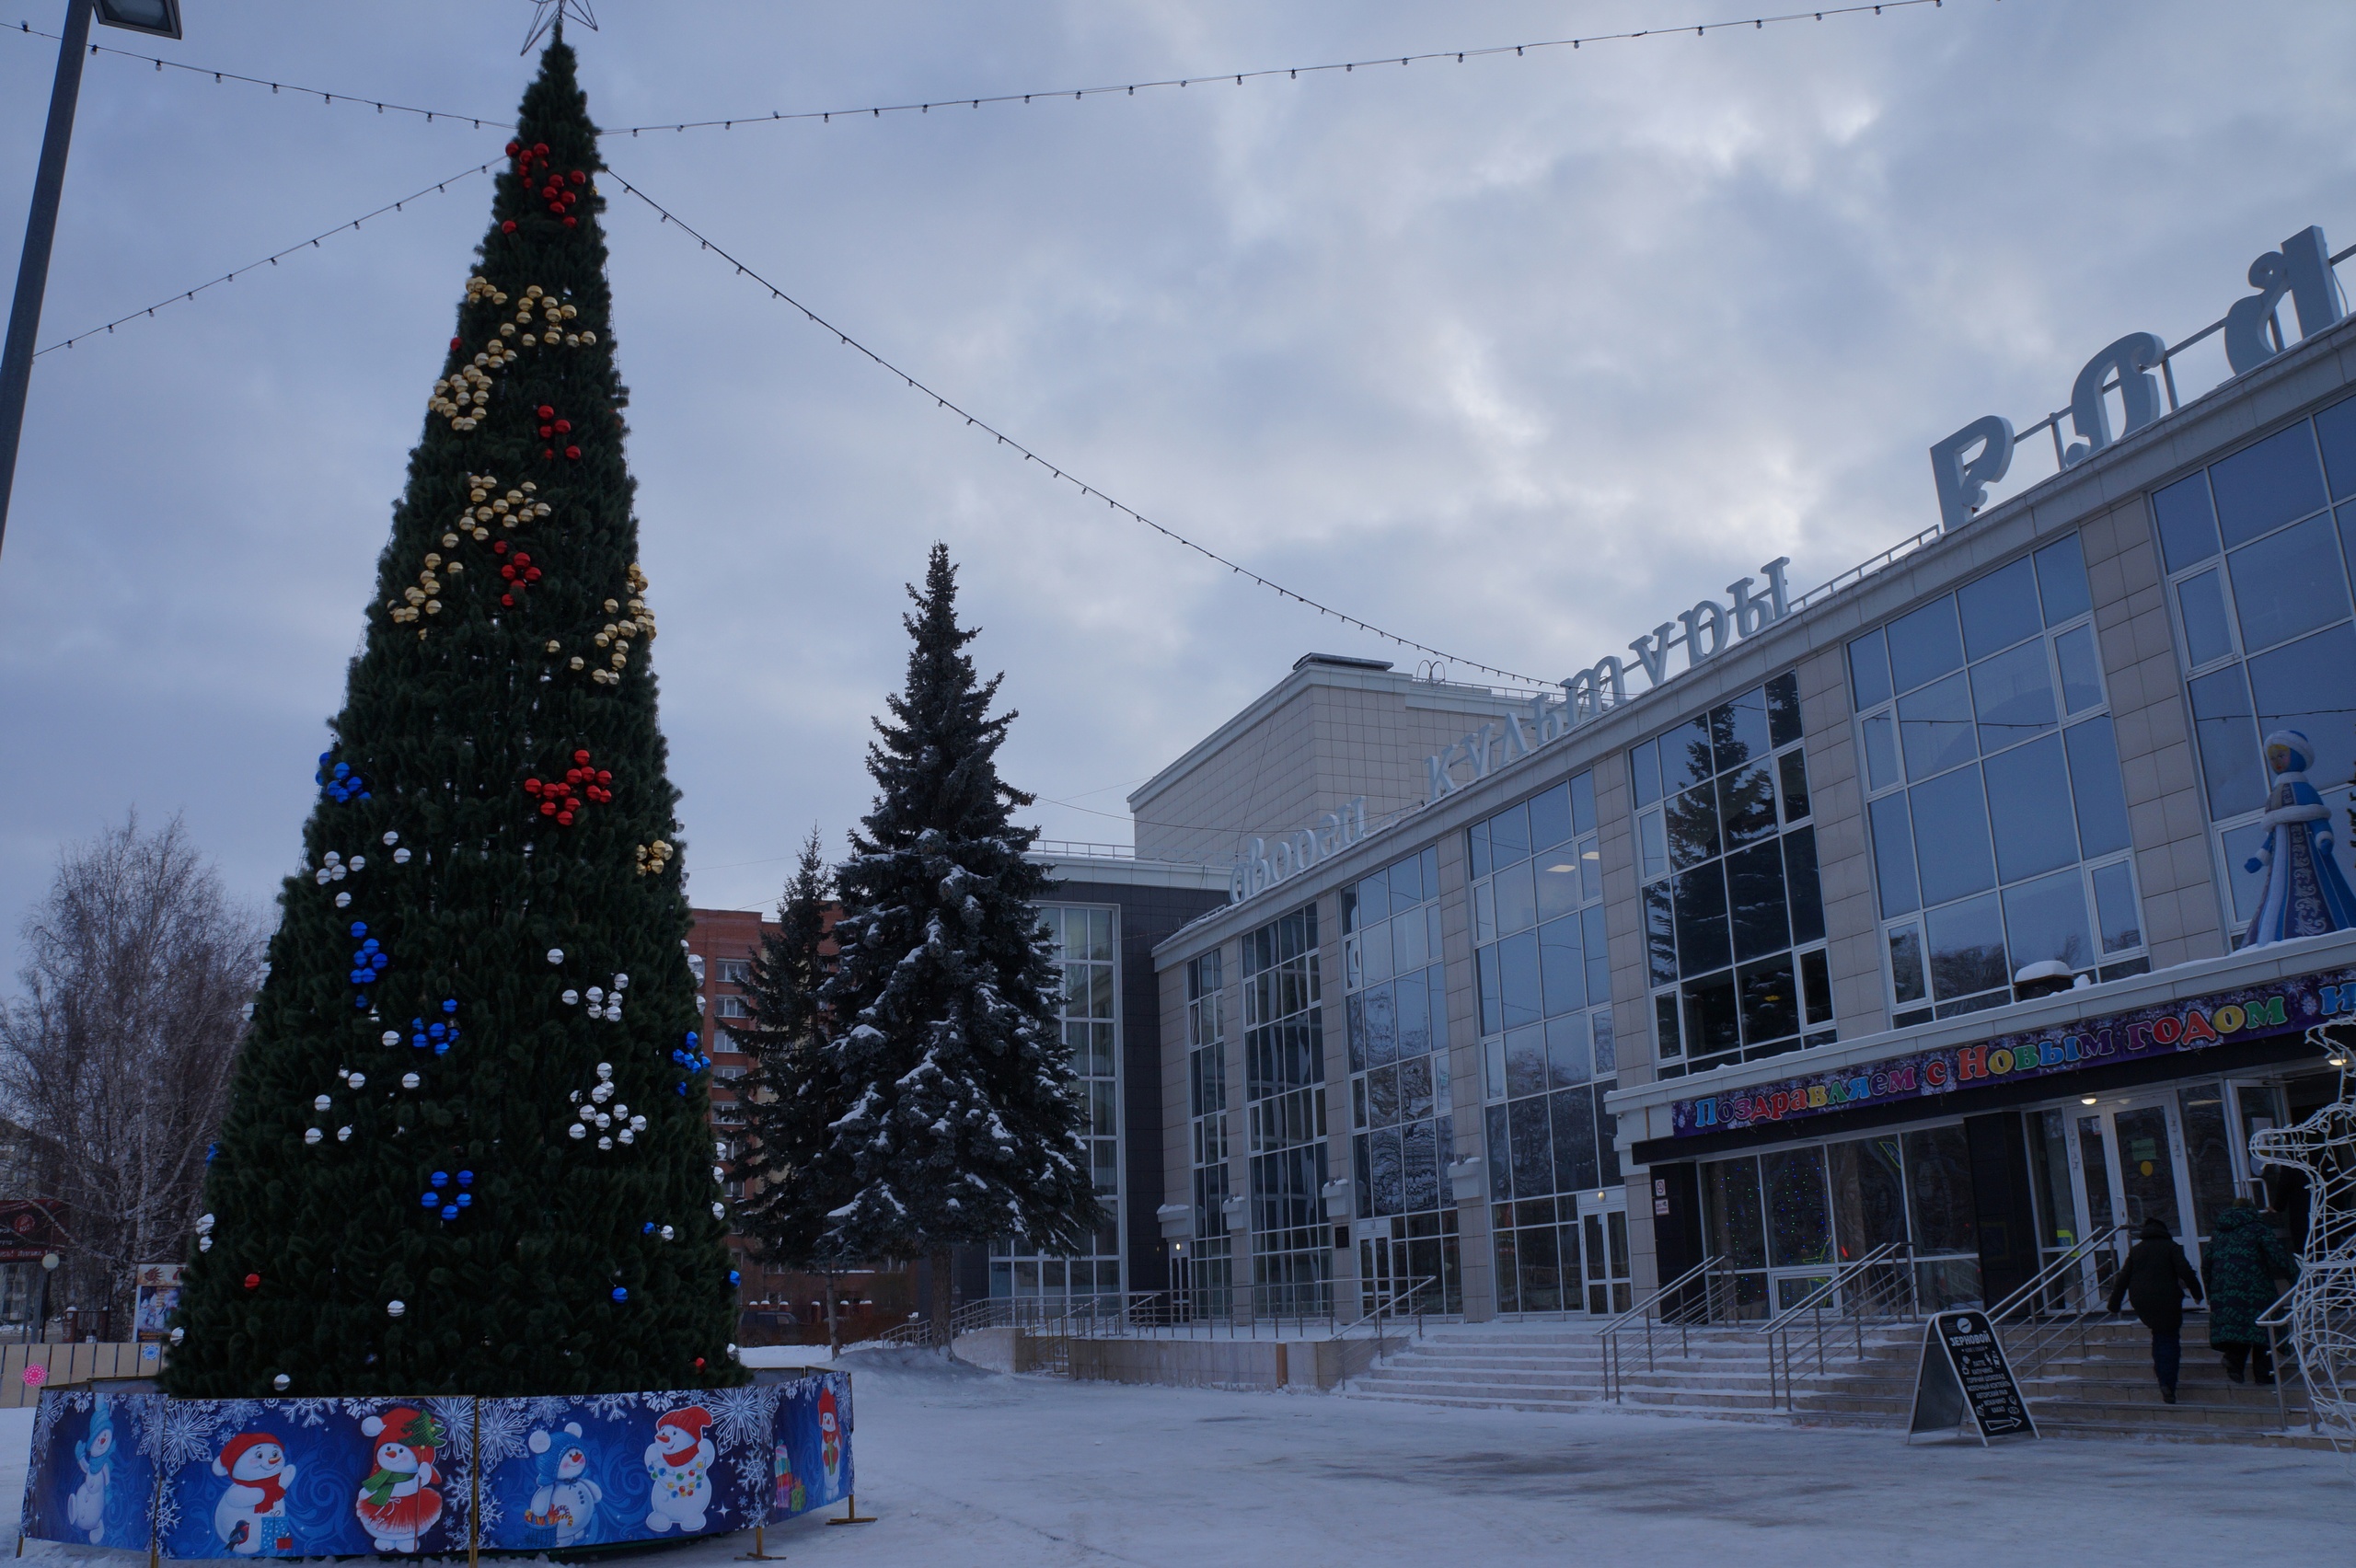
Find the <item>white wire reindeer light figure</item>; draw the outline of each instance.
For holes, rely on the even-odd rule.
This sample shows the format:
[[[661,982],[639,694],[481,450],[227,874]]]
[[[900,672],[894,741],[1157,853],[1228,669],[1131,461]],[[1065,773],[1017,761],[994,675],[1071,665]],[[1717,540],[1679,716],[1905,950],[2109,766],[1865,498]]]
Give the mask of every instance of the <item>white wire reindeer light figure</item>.
[[[2337,1438],[2356,1437],[2356,1027],[2342,1024],[2313,1027],[2307,1036],[2340,1071],[2339,1098],[2296,1125],[2255,1133],[2248,1143],[2254,1170],[2273,1164],[2304,1171],[2310,1184],[2310,1221],[2299,1276],[2292,1290],[2289,1315],[2292,1344],[2319,1424]]]

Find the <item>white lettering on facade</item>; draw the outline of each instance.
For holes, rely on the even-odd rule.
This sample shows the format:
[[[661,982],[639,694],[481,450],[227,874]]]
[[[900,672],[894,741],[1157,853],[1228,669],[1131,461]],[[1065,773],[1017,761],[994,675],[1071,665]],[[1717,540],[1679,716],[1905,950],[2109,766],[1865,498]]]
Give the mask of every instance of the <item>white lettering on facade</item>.
[[[1357,797],[1336,811],[1322,813],[1312,825],[1276,839],[1272,851],[1265,837],[1250,838],[1230,870],[1230,902],[1237,904],[1306,870],[1369,836],[1365,797]]]
[[[1530,698],[1527,713],[1514,712],[1485,725],[1427,758],[1427,802],[1435,801],[1584,725],[1625,700],[1628,666],[1613,655],[1563,681],[1564,697],[1557,701],[1539,693]],[[1785,571],[1790,559],[1783,556],[1759,569],[1767,582],[1762,594],[1751,576],[1728,585],[1731,605],[1707,599],[1630,642],[1636,663],[1654,690],[1727,651],[1736,640],[1755,636],[1791,614]],[[1671,674],[1669,651],[1680,647],[1686,651],[1686,666]]]
[[[2343,320],[2348,313],[2323,231],[2314,225],[2252,261],[2246,282],[2260,292],[2233,303],[2223,322],[2225,354],[2234,375],[2245,375],[2284,351],[2277,308],[2287,294],[2294,306],[2302,340],[2311,338]],[[2169,352],[2158,335],[2139,331],[2119,338],[2087,362],[2073,382],[2068,417],[2080,439],[2062,453],[2062,467],[2073,467],[2119,438],[2164,417],[2161,381],[2152,373],[2165,366]],[[1929,448],[1943,532],[1963,527],[1987,501],[1986,487],[2005,477],[2015,445],[2014,426],[2000,416],[1988,414]],[[2123,429],[2115,437],[2110,429],[2105,387],[2115,380],[2123,410]]]

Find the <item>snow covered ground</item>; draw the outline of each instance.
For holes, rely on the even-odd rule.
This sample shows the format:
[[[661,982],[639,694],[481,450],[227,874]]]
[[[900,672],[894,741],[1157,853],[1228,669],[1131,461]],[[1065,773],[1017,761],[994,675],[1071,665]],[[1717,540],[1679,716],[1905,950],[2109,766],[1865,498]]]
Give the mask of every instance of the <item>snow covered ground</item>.
[[[2003,1447],[1904,1446],[1895,1434],[1814,1431],[1632,1415],[1560,1416],[1379,1404],[1317,1396],[1077,1385],[946,1366],[918,1353],[868,1352],[844,1357],[856,1380],[858,1502],[881,1522],[842,1529],[809,1517],[767,1532],[767,1547],[798,1563],[867,1568],[1196,1567],[1611,1563],[1644,1568],[1862,1568],[1944,1564],[1985,1568],[2122,1563],[2142,1568],[2347,1562],[2356,1529],[2356,1468],[2335,1455],[2215,1447],[2054,1441]],[[0,1496],[19,1496],[30,1412],[0,1412]],[[137,1568],[137,1556],[29,1543],[25,1553],[62,1567]],[[665,1550],[664,1563],[717,1568],[751,1546],[739,1535]]]

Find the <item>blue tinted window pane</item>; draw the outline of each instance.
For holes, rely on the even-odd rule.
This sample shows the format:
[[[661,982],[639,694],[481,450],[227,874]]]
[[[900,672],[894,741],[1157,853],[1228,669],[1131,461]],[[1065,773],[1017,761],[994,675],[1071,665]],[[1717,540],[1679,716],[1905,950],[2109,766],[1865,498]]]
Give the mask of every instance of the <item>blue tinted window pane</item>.
[[[2072,727],[2065,734],[2078,826],[2084,855],[2090,859],[2127,847],[2131,839],[2111,717],[2105,715]]]
[[[1484,1036],[1497,1033],[1503,1027],[1500,968],[1497,947],[1493,944],[1479,949],[1476,955],[1480,1001],[1480,1029]]]
[[[1732,963],[1724,879],[1720,865],[1710,865],[1677,877],[1674,883],[1676,926],[1680,974],[1691,975],[1719,968]]]
[[[1469,829],[1467,835],[1468,847],[1469,875],[1473,881],[1487,875],[1491,870],[1491,849],[1487,824],[1478,823]]]
[[[1571,836],[1568,785],[1559,785],[1535,797],[1528,803],[1533,852],[1551,847]]]
[[[1672,864],[1680,869],[1691,866],[1719,853],[1718,822],[1715,790],[1705,785],[1677,795],[1664,809]]]
[[[1540,928],[1540,958],[1542,974],[1543,1011],[1550,1018],[1586,1007],[1585,967],[1580,923],[1575,916],[1549,922]]]
[[[2153,495],[2153,505],[2168,571],[2177,571],[2217,554],[2220,545],[2206,475],[2196,474]]]
[[[1769,769],[1765,765],[1751,765],[1721,776],[1716,784],[1721,830],[1726,848],[1730,850],[1774,835],[1777,825],[1774,792]]]
[[[1553,1192],[1553,1177],[1547,1101],[1541,1097],[1515,1102],[1507,1108],[1511,1129],[1514,1192],[1518,1198],[1531,1198],[1549,1195]]]
[[[1769,681],[1764,689],[1768,708],[1770,738],[1773,744],[1780,747],[1800,739],[1803,731],[1796,675],[1795,672],[1787,672]]]
[[[1697,982],[1689,982],[1683,986],[1684,1019],[1683,1038],[1689,1058],[1699,1058],[1714,1053],[1733,1050],[1739,1045],[1738,1018],[1733,976],[1729,974]]]
[[[1546,1028],[1546,1049],[1549,1083],[1558,1090],[1586,1084],[1595,1076],[1593,1054],[1585,1015],[1576,1015],[1552,1020]]]
[[[1955,669],[1964,662],[1954,600],[1948,596],[1888,624],[1887,633],[1891,674],[1895,691],[1904,692]]]
[[[1632,784],[1635,804],[1640,807],[1653,803],[1660,799],[1662,793],[1658,768],[1658,742],[1649,741],[1631,750],[1630,755]]]
[[[1819,940],[1826,934],[1813,828],[1804,828],[1784,836],[1781,845],[1784,859],[1793,942],[1801,944]]]
[[[2055,650],[2062,674],[2064,710],[2073,713],[2102,704],[2103,695],[2096,636],[2091,626],[2079,626],[2055,639]]]
[[[2011,888],[2004,895],[2008,957],[2014,970],[2046,960],[2060,960],[2074,970],[2092,967],[2096,961],[2080,875],[2074,870]]]
[[[2103,954],[2108,955],[2141,947],[2140,914],[2130,868],[2124,861],[2097,869],[2092,873]]]
[[[2228,565],[2246,651],[2254,652],[2350,617],[2348,584],[2329,517],[2320,515],[2228,554]]]
[[[1884,631],[1877,629],[1866,636],[1853,640],[1848,646],[1855,711],[1864,711],[1889,698],[1892,691]]]
[[[1510,1029],[1538,1022],[1542,1019],[1542,992],[1538,956],[1538,934],[1532,929],[1497,943],[1504,1027]]]
[[[2356,669],[2356,628],[2342,625],[2249,660],[2247,667],[2258,712],[2258,727],[2260,736],[2281,727],[2303,731],[2316,748],[2316,763],[2307,770],[2312,782],[2323,789],[2339,787],[2356,774],[2356,686],[2350,674]]]
[[[1582,912],[1583,940],[1587,966],[1587,990],[1590,1004],[1600,1006],[1608,1000],[1610,994],[1610,960],[1605,930],[1604,905],[1595,905]]]
[[[1599,1152],[1593,1105],[1594,1090],[1588,1087],[1554,1093],[1549,1100],[1553,1136],[1556,1179],[1559,1191],[1575,1192],[1597,1185],[1599,1179]]]
[[[1596,825],[1596,813],[1592,770],[1581,772],[1569,780],[1574,834],[1584,835],[1593,831]]]
[[[1779,845],[1769,843],[1729,856],[1725,862],[1734,935],[1734,956],[1739,963],[1791,946],[1782,853]]]
[[[2077,836],[2065,803],[2069,799],[2069,780],[2063,767],[2061,737],[2050,735],[1988,760],[1984,765],[1989,813],[1992,824],[1999,878],[2008,882],[2073,864],[2079,857]]]
[[[1711,725],[1705,714],[1664,733],[1659,739],[1664,785],[1671,789],[1681,789],[1710,778],[1715,771],[1711,755]]]
[[[1507,1132],[1507,1110],[1504,1104],[1486,1107],[1484,1115],[1493,1201],[1510,1199],[1510,1157]]]
[[[1398,1055],[1398,1014],[1396,995],[1393,986],[1386,983],[1364,992],[1367,1061],[1370,1067],[1382,1066],[1394,1061]]]
[[[2073,533],[2037,552],[2034,559],[2043,603],[2045,623],[2049,628],[2091,610],[2091,598],[2078,536]]]
[[[1908,777],[1921,779],[1969,760],[1975,755],[1973,710],[1965,677],[1959,674],[1901,698],[1897,708]]]
[[[1966,768],[1912,789],[1909,792],[1923,897],[1928,905],[1990,888],[1994,880],[1992,855],[1981,781],[1978,768]]]
[[[1647,966],[1650,985],[1657,986],[1673,983],[1678,978],[1672,906],[1669,885],[1666,881],[1645,885],[1642,894],[1646,928]]]
[[[2196,668],[2233,652],[2234,647],[2219,572],[2212,570],[2178,583],[2177,593],[2186,633],[2186,654],[2189,666]]]
[[[1999,902],[1993,894],[1933,912],[1927,918],[1931,978],[1934,998],[1945,1000],[2009,984]]]
[[[1429,1029],[1429,1009],[1424,971],[1400,976],[1395,980],[1397,1053],[1401,1060],[1429,1053],[1434,1044]]]
[[[1417,858],[1423,897],[1427,900],[1436,899],[1439,894],[1437,868],[1438,847],[1435,844],[1426,846]]]
[[[1881,912],[1885,918],[1903,914],[1918,906],[1911,833],[1903,794],[1897,794],[1872,802],[1869,808]]]
[[[2188,683],[2212,821],[2236,815],[2261,806],[2266,793],[2258,765],[2258,737],[2252,712],[2246,676],[2240,667],[2228,667]]]
[[[1969,674],[1981,751],[1991,753],[2052,728],[2058,718],[2043,642],[2028,642],[1973,666]]]
[[[2356,582],[2356,504],[2340,508],[2337,513],[2338,528],[2344,560],[2349,566],[2351,581]]]
[[[2033,563],[2026,558],[1966,585],[1958,595],[1967,655],[1974,660],[2009,646],[2042,629]]]
[[[2316,416],[2316,424],[2332,496],[2339,499],[2356,493],[2356,398],[2338,403]]]
[[[2311,428],[2304,421],[2212,466],[2210,474],[2221,534],[2229,548],[2321,508],[2327,502]]]
[[[1715,770],[1722,772],[1764,757],[1771,749],[1763,689],[1755,689],[1713,709],[1710,715]]]
[[[1490,818],[1488,824],[1495,864],[1503,867],[1526,858],[1530,851],[1527,806],[1517,806]]]
[[[1894,719],[1885,712],[1865,720],[1863,726],[1869,787],[1877,791],[1900,781],[1901,777],[1899,767]]]
[[[1763,963],[1744,966],[1738,974],[1742,1031],[1746,1044],[1756,1046],[1799,1032],[1799,1008],[1792,960],[1787,953]]]

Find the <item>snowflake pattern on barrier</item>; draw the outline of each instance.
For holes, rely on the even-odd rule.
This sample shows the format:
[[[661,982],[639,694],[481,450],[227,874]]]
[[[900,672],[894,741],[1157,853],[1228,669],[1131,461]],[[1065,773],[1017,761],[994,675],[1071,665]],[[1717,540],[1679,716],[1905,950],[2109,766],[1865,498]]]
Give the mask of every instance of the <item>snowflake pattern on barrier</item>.
[[[2260,1132],[2250,1136],[2249,1150],[2254,1167],[2282,1166],[2304,1171],[2310,1185],[2310,1224],[2298,1277],[2291,1292],[2291,1341],[2319,1424],[2339,1443],[2356,1436],[2356,1070],[2348,1066],[2356,1048],[2356,1027],[2328,1024],[2309,1030],[2306,1039],[2341,1064],[2339,1098],[2294,1126]]]
[[[721,1453],[735,1453],[734,1470],[745,1495],[757,1500],[766,1496],[770,1482],[772,1459],[771,1447],[780,1390],[773,1387],[748,1386],[744,1388],[714,1389],[705,1395],[704,1403],[712,1414],[714,1435]]]

